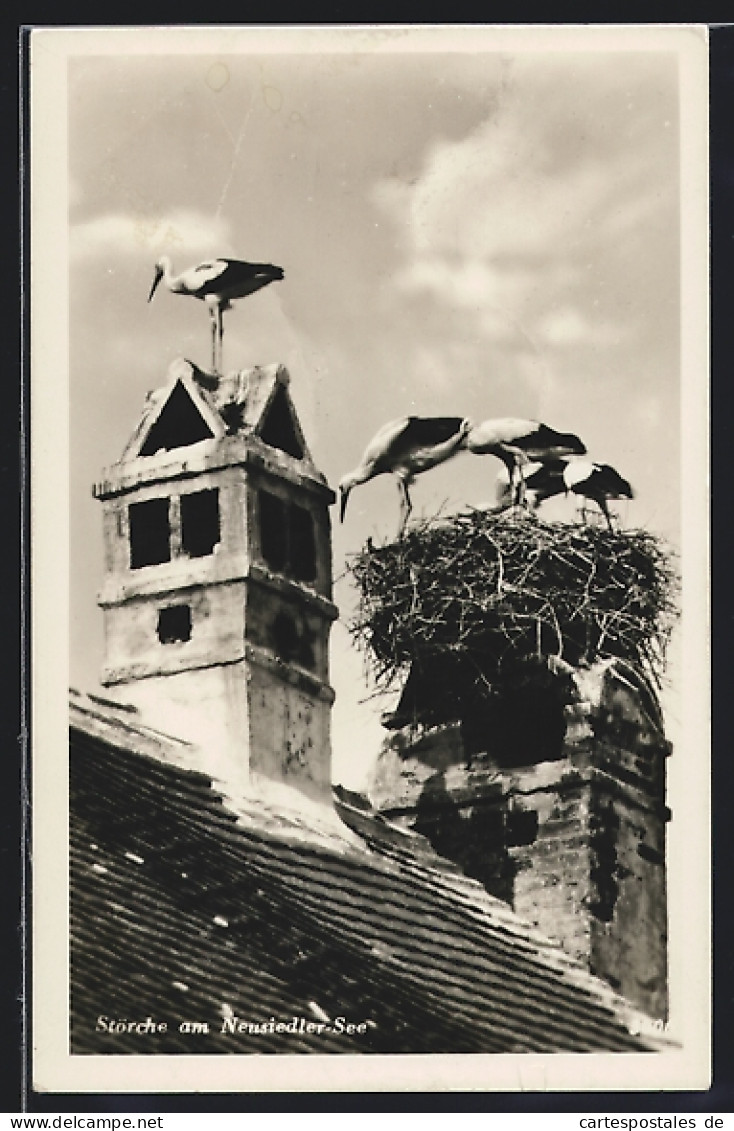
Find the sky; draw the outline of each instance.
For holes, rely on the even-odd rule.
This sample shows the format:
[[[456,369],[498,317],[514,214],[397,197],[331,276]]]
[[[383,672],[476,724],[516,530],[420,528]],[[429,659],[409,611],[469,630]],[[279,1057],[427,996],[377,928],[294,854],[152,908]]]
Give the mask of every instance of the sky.
[[[619,47],[611,33],[577,38],[548,29],[546,41],[473,27],[450,37],[437,30],[416,45],[409,31],[359,30],[315,44],[307,29],[299,37],[193,35],[185,52],[156,37],[149,52],[116,49],[113,29],[104,54],[80,50],[68,63],[69,342],[71,491],[71,683],[93,691],[102,659],[102,620],[94,598],[102,580],[101,506],[90,495],[102,468],[117,460],[140,417],[146,392],[164,383],[169,364],[180,355],[206,367],[211,353],[206,307],[160,288],[150,306],[146,302],[157,256],[169,254],[177,271],[216,255],[282,265],[286,279],[237,304],[225,315],[224,370],[278,361],[290,370],[292,396],[313,458],[332,486],[359,462],[364,446],[383,423],[404,415],[525,416],[580,435],[593,458],[613,465],[634,486],[636,498],[619,509],[623,524],[648,528],[678,546],[681,528],[680,442],[681,330],[679,59],[675,39],[646,50],[644,37]],[[399,494],[389,476],[354,489],[343,526],[333,510],[335,598],[342,614],[332,631],[334,779],[360,789],[384,734],[378,718],[390,701],[375,700],[345,626],[356,599],[344,565],[370,536],[378,543],[395,537]],[[493,500],[498,460],[466,454],[420,478],[413,489],[414,516],[447,513]],[[561,499],[546,512],[571,518],[574,506]]]

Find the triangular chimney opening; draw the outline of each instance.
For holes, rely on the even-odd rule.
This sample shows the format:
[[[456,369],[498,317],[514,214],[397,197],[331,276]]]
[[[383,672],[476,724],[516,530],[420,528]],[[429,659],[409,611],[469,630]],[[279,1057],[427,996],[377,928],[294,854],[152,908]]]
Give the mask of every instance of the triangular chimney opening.
[[[140,456],[152,456],[160,450],[168,450],[188,446],[206,439],[212,439],[214,434],[203,418],[199,410],[182,384],[178,382],[174,387],[159,416],[153,425],[140,451]]]
[[[278,385],[262,424],[258,431],[262,440],[269,445],[279,449],[300,460],[304,455],[303,445],[296,431],[287,395],[283,386]]]

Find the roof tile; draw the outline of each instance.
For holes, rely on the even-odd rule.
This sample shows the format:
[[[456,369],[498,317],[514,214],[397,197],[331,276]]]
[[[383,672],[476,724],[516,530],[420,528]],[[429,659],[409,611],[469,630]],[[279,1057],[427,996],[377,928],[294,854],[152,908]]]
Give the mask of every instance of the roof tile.
[[[654,1042],[631,1034],[632,1011],[604,985],[477,884],[440,859],[420,836],[407,835],[369,812],[341,802],[338,810],[347,825],[290,818],[250,798],[227,799],[205,774],[180,766],[181,744],[168,748],[166,736],[152,736],[131,717],[97,702],[94,712],[74,710],[71,735],[72,1049],[73,1053],[230,1052],[455,1052],[638,1051],[655,1048]],[[148,1017],[168,1023],[165,1033],[109,1032],[108,1020],[144,1021]],[[362,1033],[346,1031],[339,1017],[366,1026]],[[186,1021],[205,1024],[208,1031],[179,1031]]]

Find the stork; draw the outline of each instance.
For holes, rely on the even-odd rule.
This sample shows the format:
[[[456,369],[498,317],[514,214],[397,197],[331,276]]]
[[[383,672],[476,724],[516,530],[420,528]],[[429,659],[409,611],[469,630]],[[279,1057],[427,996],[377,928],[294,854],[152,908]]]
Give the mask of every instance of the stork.
[[[547,499],[569,492],[597,503],[611,530],[611,518],[607,504],[609,499],[633,498],[633,491],[630,485],[612,466],[577,457],[573,458],[561,458],[527,464],[523,470],[527,504],[534,510]],[[512,504],[513,498],[508,472],[503,468],[498,477],[497,499],[500,509]]]
[[[390,473],[396,477],[401,500],[398,538],[402,538],[412,507],[409,489],[417,475],[446,461],[457,454],[472,426],[470,421],[459,417],[425,417],[408,416],[386,423],[370,441],[357,468],[343,477],[339,484],[340,498],[340,518],[343,522],[350,491],[357,485],[363,484],[383,473]]]
[[[174,275],[170,258],[163,255],[155,265],[155,274],[147,301],[151,301],[162,278],[171,293],[186,295],[200,299],[207,304],[211,319],[213,368],[216,373],[220,364],[223,332],[222,313],[231,307],[231,301],[251,294],[270,283],[285,278],[283,269],[274,265],[221,258],[205,262],[184,271],[178,275]]]
[[[608,524],[609,529],[613,531],[613,527],[607,501],[611,499],[634,498],[632,486],[610,465],[597,463],[586,459],[569,460],[563,472],[563,480],[567,490],[597,503]]]
[[[508,472],[512,494],[513,503],[525,503],[525,482],[522,468],[532,461],[546,461],[569,455],[584,455],[587,448],[575,434],[558,432],[539,421],[513,418],[488,419],[470,429],[463,446],[473,454],[492,454],[503,462]]]

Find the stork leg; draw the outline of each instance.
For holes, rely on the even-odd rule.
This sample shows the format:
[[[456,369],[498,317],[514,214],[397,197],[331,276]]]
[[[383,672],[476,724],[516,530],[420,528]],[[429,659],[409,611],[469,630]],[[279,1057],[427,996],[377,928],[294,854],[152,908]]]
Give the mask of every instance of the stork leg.
[[[596,500],[607,522],[608,527],[610,531],[614,530],[610,512],[606,500],[603,496]]]
[[[212,337],[211,341],[212,353],[212,369],[214,373],[218,373],[217,358],[217,323],[215,311],[214,309],[210,307],[211,327],[211,331]]]
[[[223,319],[222,306],[218,303],[216,307],[216,327],[217,335],[218,359],[217,372],[221,372],[222,368],[223,346]]]
[[[520,464],[511,458],[505,459],[502,457],[508,472],[509,477],[511,506],[525,505],[525,483]]]
[[[516,485],[516,505],[527,506],[526,495],[526,485],[521,464],[517,463],[515,468],[517,480]]]
[[[398,539],[402,539],[412,508],[412,504],[409,493],[408,484],[403,478],[398,478],[398,485],[401,497],[400,520],[399,519]]]

